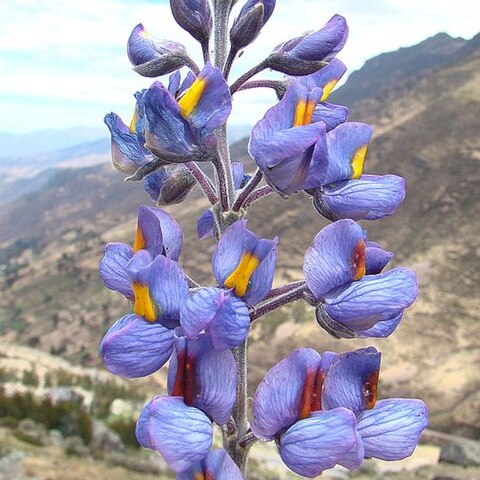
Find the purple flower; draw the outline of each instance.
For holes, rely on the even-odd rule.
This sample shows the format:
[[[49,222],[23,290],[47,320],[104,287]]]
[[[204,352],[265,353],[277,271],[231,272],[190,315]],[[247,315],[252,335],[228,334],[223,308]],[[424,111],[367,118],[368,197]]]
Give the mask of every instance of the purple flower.
[[[327,62],[335,57],[345,44],[348,36],[348,27],[345,18],[337,14],[332,17],[323,28],[317,31],[305,34],[301,36],[285,42],[277,47],[272,54],[268,57],[267,62],[269,67],[290,75],[307,75],[313,73],[318,70],[324,65],[322,62]]]
[[[342,407],[347,408],[356,414],[356,429],[361,442],[361,447],[355,452],[349,452],[340,463],[350,469],[358,468],[365,457],[373,457],[385,460],[400,460],[412,454],[419,440],[421,434],[428,424],[428,412],[423,401],[415,399],[389,399],[377,401],[377,388],[381,354],[371,347],[339,355],[332,362],[325,377],[322,396],[322,407],[328,410]]]
[[[146,405],[137,423],[136,432],[137,439],[142,446],[158,451],[172,469],[178,473],[198,469],[207,456],[212,444],[213,434],[212,420],[221,425],[226,423],[230,417],[236,397],[236,367],[234,358],[230,350],[219,351],[214,349],[209,336],[204,334],[195,339],[188,339],[182,335],[182,330],[177,328],[175,338],[175,353],[170,363],[168,377],[168,390],[171,397],[156,397]],[[221,459],[217,458],[208,468],[225,468],[227,472],[234,471],[225,459],[226,464],[222,467]]]
[[[106,287],[122,294],[132,301],[134,297],[130,276],[127,269],[127,265],[132,258],[134,253],[142,249],[148,251],[153,259],[158,255],[164,255],[176,261],[180,255],[183,238],[183,234],[179,225],[171,216],[161,209],[147,206],[140,206],[138,213],[138,223],[133,248],[128,245],[117,242],[106,244],[104,256],[100,263],[100,275]]]
[[[214,236],[214,215],[212,209],[207,209],[201,214],[197,220],[197,235],[199,240]],[[236,192],[244,187],[251,177],[244,173],[244,165],[239,162],[231,162],[232,169],[233,181]]]
[[[212,27],[212,18],[208,0],[170,0],[170,4],[173,16],[179,25],[203,45],[208,47],[209,38]]]
[[[251,427],[254,434],[259,438],[266,441],[275,439],[281,456],[286,465],[297,474],[308,477],[315,477],[323,471],[336,465],[350,450],[358,448],[358,437],[355,430],[355,415],[346,408],[338,408],[327,411],[321,410],[321,395],[323,382],[331,357],[329,353],[321,356],[312,349],[300,349],[294,351],[270,370],[259,385],[255,394],[253,404],[253,417]]]
[[[112,162],[115,168],[122,173],[127,174],[133,174],[140,167],[154,159],[154,157],[150,151],[145,148],[144,125],[145,127],[144,112],[144,91],[135,93],[136,103],[132,120],[129,127],[126,126],[118,115],[112,112],[106,115],[104,120],[111,133],[111,142]]]
[[[147,250],[138,250],[126,266],[133,297],[133,314],[121,318],[108,330],[100,345],[100,354],[107,368],[113,373],[129,378],[136,378],[146,376],[160,369],[169,358],[173,347],[173,336],[172,329],[180,324],[180,308],[187,300],[189,293],[188,286],[183,272],[175,261],[161,255],[153,259]]]
[[[244,476],[225,450],[221,449],[216,449],[209,452],[207,456],[200,462],[187,471],[181,473],[176,476],[177,480],[197,480],[201,479],[206,480],[212,479],[239,480],[243,480]]]
[[[187,61],[185,47],[179,43],[165,40],[156,42],[151,38],[149,33],[140,22],[133,30],[128,40],[127,47],[128,58],[134,67],[134,71],[143,76],[150,77],[156,77],[173,72],[186,65]]]
[[[352,220],[338,220],[321,230],[317,235],[305,255],[304,266],[305,279],[312,296],[312,302],[316,307],[317,322],[333,336],[350,338],[355,336],[374,337],[385,337],[391,334],[399,323],[404,310],[415,301],[418,291],[416,276],[411,270],[404,268],[396,268],[385,273],[380,273],[391,257],[390,253],[383,250],[376,244],[366,244],[364,230]]]
[[[239,220],[230,226],[223,234],[214,253],[212,262],[214,275],[220,286],[233,291],[235,295],[242,298],[250,305],[255,305],[265,298],[270,291],[272,286],[277,256],[276,252],[277,238],[272,240],[262,239],[246,228],[246,220]]]
[[[230,32],[230,37],[232,46],[235,50],[239,50],[252,43],[259,34],[261,30],[271,16],[275,7],[276,0],[247,0],[241,10],[239,15],[235,20]]]
[[[377,400],[377,388],[380,354],[371,347],[339,355],[332,352],[324,352],[321,356],[312,349],[300,349],[293,352],[270,370],[257,388],[253,404],[252,430],[258,438],[266,440],[276,439],[282,459],[294,472],[311,478],[338,463],[350,469],[357,469],[366,457],[374,457],[389,460],[398,460],[411,454],[416,446],[420,435],[427,424],[427,412],[424,403],[419,400],[401,399]]]
[[[147,122],[145,135],[147,148],[159,157],[169,154],[173,154],[182,157],[178,161],[183,163],[191,160],[191,155],[201,147],[210,148],[215,145],[215,139],[212,134],[214,130],[225,124],[231,110],[231,98],[229,88],[220,69],[212,66],[208,61],[204,68],[189,88],[177,99],[160,82],[155,82],[145,94],[145,113]]]

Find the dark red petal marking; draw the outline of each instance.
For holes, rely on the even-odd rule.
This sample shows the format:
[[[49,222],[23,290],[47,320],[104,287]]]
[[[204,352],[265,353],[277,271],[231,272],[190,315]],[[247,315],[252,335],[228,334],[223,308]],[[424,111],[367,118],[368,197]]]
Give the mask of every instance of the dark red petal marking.
[[[377,394],[379,374],[379,370],[375,371],[367,378],[362,387],[362,390],[365,401],[365,409],[372,409],[375,405],[377,398]]]
[[[299,406],[299,419],[304,419],[310,416],[311,412],[321,410],[321,396],[325,374],[320,368],[316,371],[312,370],[307,371],[304,382],[304,385]]]
[[[186,405],[193,406],[196,389],[195,368],[195,359],[191,357],[185,352],[177,353],[177,371],[174,385],[172,391],[172,396],[182,396]]]
[[[351,262],[354,274],[354,280],[356,281],[361,279],[365,275],[366,271],[366,244],[364,240],[360,240],[355,247],[351,258]]]

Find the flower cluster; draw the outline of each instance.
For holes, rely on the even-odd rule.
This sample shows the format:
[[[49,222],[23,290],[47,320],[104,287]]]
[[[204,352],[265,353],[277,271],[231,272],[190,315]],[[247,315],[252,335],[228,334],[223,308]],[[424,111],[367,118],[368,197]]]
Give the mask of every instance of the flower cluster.
[[[347,69],[336,56],[346,43],[348,28],[345,19],[337,14],[320,29],[282,43],[260,63],[229,85],[228,76],[238,54],[259,36],[275,9],[275,0],[246,0],[228,32],[228,20],[235,0],[170,0],[174,20],[200,43],[205,65],[200,69],[179,42],[154,40],[141,23],[134,28],[128,40],[127,53],[135,71],[146,78],[170,74],[167,83],[156,79],[149,88],[135,93],[134,115],[128,127],[115,112],[104,117],[111,134],[113,166],[130,180],[143,181],[146,192],[158,206],[140,206],[133,244],[109,243],[99,267],[104,286],[125,296],[133,309],[110,327],[100,344],[100,354],[109,371],[126,378],[146,377],[168,364],[168,391],[147,402],[136,425],[136,436],[141,446],[158,451],[180,480],[244,479],[249,448],[257,441],[275,441],[285,465],[301,476],[312,477],[337,464],[356,470],[366,457],[395,460],[411,455],[427,422],[427,410],[422,400],[392,399],[376,401],[381,354],[373,347],[340,354],[299,348],[271,368],[256,390],[250,423],[247,405],[247,341],[252,321],[292,301],[305,301],[314,307],[317,323],[334,338],[387,337],[398,327],[405,309],[415,301],[418,291],[416,276],[408,267],[383,271],[394,255],[369,239],[357,220],[374,220],[393,214],[405,196],[404,180],[396,175],[364,175],[363,168],[372,132],[370,125],[348,121],[348,108],[326,102],[330,93]],[[273,192],[285,197],[305,191],[319,214],[332,222],[317,234],[304,256],[303,280],[273,288],[278,239],[261,238],[247,227],[248,206]],[[197,184],[211,204],[196,221],[199,240],[214,236],[217,244],[211,261],[215,285],[202,286],[188,276],[179,263],[184,236],[180,225],[161,206],[182,203]],[[248,151],[259,169],[248,176],[241,162],[231,162],[225,127],[236,91],[249,88],[274,88],[280,100],[253,126]],[[285,75],[277,80],[249,80],[267,67]],[[222,427],[224,448],[214,450],[214,424]],[[212,182],[204,166],[211,162],[216,172]]]

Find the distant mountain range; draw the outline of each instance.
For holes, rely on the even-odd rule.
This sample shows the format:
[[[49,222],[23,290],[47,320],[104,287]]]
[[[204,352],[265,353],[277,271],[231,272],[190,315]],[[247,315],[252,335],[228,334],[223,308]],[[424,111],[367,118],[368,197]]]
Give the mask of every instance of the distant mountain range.
[[[297,346],[308,345],[321,349],[346,350],[374,343],[384,352],[380,396],[421,396],[430,404],[432,426],[472,436],[480,436],[480,373],[480,313],[477,290],[480,283],[480,244],[477,236],[480,229],[480,50],[479,35],[468,41],[440,34],[412,47],[371,59],[332,96],[332,102],[345,103],[351,110],[351,119],[374,124],[375,134],[366,161],[366,173],[398,173],[407,179],[408,198],[397,214],[389,219],[365,224],[371,240],[378,241],[396,253],[396,263],[415,268],[421,284],[420,298],[407,313],[395,336],[379,341],[335,341],[317,328],[311,308],[300,303],[261,320],[253,329],[251,381],[253,385],[274,361]],[[27,344],[87,365],[99,364],[96,348],[106,326],[129,309],[125,300],[101,287],[97,269],[105,241],[133,241],[137,205],[149,201],[140,184],[126,184],[110,165],[104,164],[87,168],[57,171],[39,190],[12,201],[0,208],[0,261],[1,265],[0,339]],[[303,253],[317,231],[325,224],[302,193],[285,200],[272,196],[252,208],[249,226],[263,236],[280,235],[277,284],[300,278]],[[189,202],[168,209],[185,228],[186,243],[181,263],[193,278],[207,282],[211,280],[210,263],[214,242],[207,240],[198,245],[194,234],[196,218],[206,206],[198,191],[193,191]],[[244,140],[233,146],[233,159],[253,166]]]

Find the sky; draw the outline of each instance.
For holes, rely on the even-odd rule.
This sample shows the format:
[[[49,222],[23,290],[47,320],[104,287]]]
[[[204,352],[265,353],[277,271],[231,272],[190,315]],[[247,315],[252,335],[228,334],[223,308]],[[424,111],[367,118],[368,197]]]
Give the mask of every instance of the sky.
[[[165,0],[16,0],[0,2],[0,131],[23,133],[37,130],[78,126],[103,127],[103,116],[110,111],[118,112],[128,123],[133,109],[133,92],[149,86],[153,79],[144,78],[132,71],[126,53],[126,41],[133,27],[142,22],[155,39],[174,39],[184,44],[194,59],[200,62],[200,50],[197,43],[176,24]],[[265,57],[275,46],[308,30],[320,29],[335,12],[346,16],[350,29],[349,41],[339,57],[351,71],[360,68],[367,59],[384,52],[415,44],[439,32],[445,32],[455,37],[470,38],[478,32],[478,0],[324,0],[277,0],[275,12],[255,43],[248,47],[233,67],[232,80]],[[261,118],[267,108],[276,101],[271,91],[258,90],[239,93],[234,103],[232,124],[250,124]],[[239,0],[233,17],[245,1]]]

